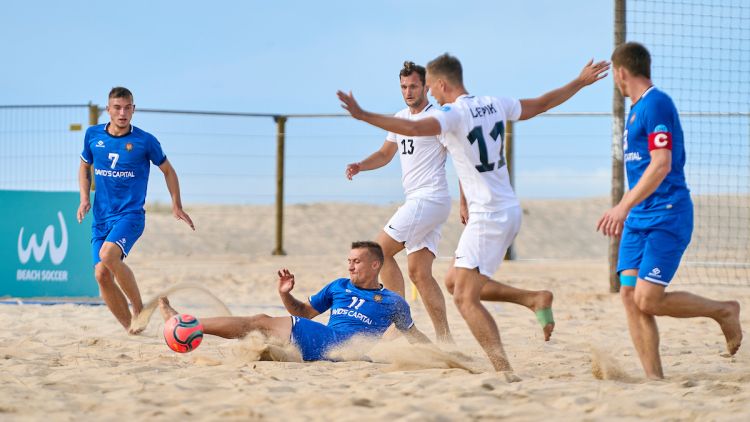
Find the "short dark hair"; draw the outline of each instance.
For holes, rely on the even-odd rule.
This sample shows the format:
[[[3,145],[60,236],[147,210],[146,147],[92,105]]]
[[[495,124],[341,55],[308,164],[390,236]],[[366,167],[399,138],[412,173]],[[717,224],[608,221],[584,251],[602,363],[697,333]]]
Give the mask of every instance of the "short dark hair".
[[[612,54],[611,60],[614,67],[621,67],[627,69],[633,76],[642,76],[650,79],[651,59],[649,52],[642,44],[635,42],[626,42],[616,47]]]
[[[416,72],[419,76],[422,83],[424,85],[426,81],[426,70],[423,66],[417,65],[411,61],[405,61],[402,68],[399,73],[399,77],[406,77]]]
[[[356,241],[351,244],[351,249],[367,249],[370,254],[382,265],[384,261],[384,255],[383,251],[381,247],[378,243],[371,241]]]
[[[454,85],[463,85],[462,67],[460,61],[455,57],[447,53],[445,53],[430,61],[427,65],[427,70],[431,73],[440,75]]]
[[[119,86],[117,87],[113,87],[110,92],[108,98],[108,99],[115,98],[126,98],[131,100],[132,101],[133,100],[133,96],[132,92],[128,89],[124,87]]]

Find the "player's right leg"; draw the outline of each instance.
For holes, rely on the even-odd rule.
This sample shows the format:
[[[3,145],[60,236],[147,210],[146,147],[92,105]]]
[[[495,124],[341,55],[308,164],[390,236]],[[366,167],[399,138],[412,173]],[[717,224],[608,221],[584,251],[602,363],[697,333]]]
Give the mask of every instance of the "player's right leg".
[[[290,317],[272,317],[262,314],[252,316],[245,317],[241,316],[215,317],[208,317],[199,319],[204,328],[204,333],[218,336],[229,339],[241,338],[253,331],[261,331],[265,336],[274,337],[284,342],[289,342],[292,329],[292,322]],[[170,304],[167,297],[159,297],[159,303],[160,311],[165,321],[178,313]]]
[[[625,309],[629,332],[640,361],[647,377],[653,379],[660,379],[664,378],[659,349],[659,335],[658,328],[654,316],[644,313],[637,305],[634,299],[634,295],[637,278],[637,269],[629,269],[621,271],[621,279],[620,296]]]
[[[95,277],[99,286],[101,296],[108,308],[125,329],[128,330],[131,323],[131,314],[126,297],[115,282],[113,274],[100,262],[95,265]]]
[[[110,228],[99,251],[99,258],[106,268],[113,273],[116,281],[122,291],[129,300],[132,306],[133,317],[137,316],[143,309],[142,299],[133,272],[123,261],[142,234],[145,227],[145,216],[141,214],[129,214],[109,223]],[[143,329],[128,332],[135,335]]]

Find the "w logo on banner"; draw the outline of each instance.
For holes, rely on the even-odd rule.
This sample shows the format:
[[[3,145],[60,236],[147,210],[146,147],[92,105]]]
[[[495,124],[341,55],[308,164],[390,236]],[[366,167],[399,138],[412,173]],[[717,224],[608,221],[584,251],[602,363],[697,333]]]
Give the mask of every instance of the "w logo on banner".
[[[68,244],[68,235],[62,212],[58,211],[57,215],[60,224],[61,234],[61,243],[56,246],[54,242],[55,236],[55,229],[52,225],[48,225],[44,232],[41,243],[37,243],[37,237],[36,233],[32,233],[25,248],[23,242],[24,227],[21,227],[18,238],[18,256],[21,264],[26,264],[29,260],[32,253],[36,262],[41,262],[44,258],[46,250],[49,250],[50,260],[55,265],[59,265],[64,259],[67,252]]]

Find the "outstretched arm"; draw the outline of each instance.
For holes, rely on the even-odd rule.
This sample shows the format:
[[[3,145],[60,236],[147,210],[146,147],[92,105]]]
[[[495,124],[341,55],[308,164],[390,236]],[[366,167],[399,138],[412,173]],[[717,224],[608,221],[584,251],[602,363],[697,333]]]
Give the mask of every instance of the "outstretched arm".
[[[376,169],[382,167],[390,162],[398,149],[398,145],[393,142],[385,141],[383,145],[380,149],[369,156],[361,162],[348,164],[346,170],[346,177],[350,180],[361,171],[366,171]]]
[[[403,135],[412,136],[435,136],[440,134],[441,128],[437,119],[429,117],[414,121],[370,112],[363,110],[354,98],[351,92],[347,93],[338,90],[337,95],[342,103],[341,107],[348,111],[355,119],[361,120],[379,128]]]
[[[617,205],[609,210],[601,217],[597,223],[597,230],[608,236],[619,236],[622,232],[625,219],[632,208],[644,200],[656,190],[671,170],[672,156],[671,151],[666,149],[658,149],[651,152],[651,161],[636,185],[632,190],[628,191]]]
[[[593,63],[593,58],[585,66],[577,78],[564,86],[549,92],[539,97],[531,99],[524,99],[520,100],[522,109],[519,120],[526,120],[557,106],[568,100],[582,88],[594,83],[607,76],[606,71],[610,68],[610,63],[606,61],[601,61],[597,63]]]
[[[168,190],[172,199],[172,208],[173,214],[177,220],[181,220],[188,224],[191,229],[195,231],[195,227],[191,219],[187,213],[183,211],[182,207],[179,181],[176,172],[167,159],[159,167],[162,172],[163,172]]]
[[[291,315],[311,319],[320,314],[319,312],[309,304],[298,300],[292,296],[290,292],[294,288],[295,282],[294,276],[288,269],[284,268],[277,272],[279,278],[278,281],[278,289],[282,302],[287,310]]]

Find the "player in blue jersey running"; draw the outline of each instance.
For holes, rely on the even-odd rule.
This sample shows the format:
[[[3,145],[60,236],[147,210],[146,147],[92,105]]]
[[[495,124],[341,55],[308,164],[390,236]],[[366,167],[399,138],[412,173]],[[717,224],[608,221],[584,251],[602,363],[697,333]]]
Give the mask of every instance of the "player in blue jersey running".
[[[684,175],[685,153],[683,134],[677,110],[670,97],[654,86],[650,78],[650,54],[643,45],[629,41],[616,48],[612,56],[614,81],[622,95],[631,99],[632,103],[623,137],[624,158],[629,190],[618,204],[603,215],[597,223],[597,230],[608,236],[621,236],[617,270],[621,281],[621,296],[626,312],[631,337],[647,377],[657,379],[664,378],[659,351],[659,334],[654,316],[670,316],[678,318],[707,317],[714,319],[720,326],[726,339],[728,352],[733,356],[741,345],[742,333],[739,318],[740,307],[738,301],[715,301],[686,292],[665,292],[679,265],[682,255],[690,241],[693,228],[693,205]]]
[[[130,124],[135,109],[132,92],[122,87],[115,87],[110,91],[106,110],[110,116],[110,123],[90,127],[86,132],[79,171],[80,204],[77,213],[79,224],[91,208],[90,196],[92,165],[96,184],[96,193],[93,206],[92,249],[95,275],[103,299],[108,307],[125,329],[133,335],[142,330],[130,329],[131,322],[144,308],[133,272],[123,261],[143,232],[145,225],[145,213],[144,206],[151,162],[163,172],[172,200],[172,210],[175,217],[185,222],[195,231],[194,224],[182,207],[178,177],[154,136]],[[128,299],[132,306],[132,315],[128,305]]]
[[[379,283],[378,276],[384,260],[382,248],[374,241],[353,242],[348,260],[350,278],[341,278],[331,282],[305,302],[295,299],[291,293],[295,285],[295,276],[286,269],[278,270],[278,291],[284,306],[292,317],[273,317],[263,314],[245,317],[239,316],[200,318],[205,333],[226,338],[241,338],[253,331],[259,331],[269,337],[294,344],[305,361],[326,360],[333,349],[357,335],[379,338],[392,323],[411,343],[429,343],[428,338],[414,326],[408,304],[400,295],[386,289]],[[170,305],[166,296],[159,299],[160,310],[165,320],[178,313]],[[311,320],[330,308],[330,315],[327,325]]]

